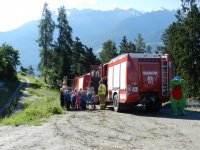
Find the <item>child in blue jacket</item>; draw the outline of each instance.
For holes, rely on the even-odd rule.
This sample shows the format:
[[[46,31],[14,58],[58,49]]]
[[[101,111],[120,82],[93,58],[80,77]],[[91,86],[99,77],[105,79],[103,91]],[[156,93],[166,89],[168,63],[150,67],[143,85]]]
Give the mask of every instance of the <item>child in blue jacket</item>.
[[[81,110],[86,110],[87,96],[85,91],[83,91],[81,97]]]
[[[65,107],[68,109],[66,110],[70,110],[71,98],[71,96],[69,90],[67,90],[64,98],[65,102]]]
[[[77,94],[75,90],[71,93],[71,104],[72,110],[76,110],[76,98]]]

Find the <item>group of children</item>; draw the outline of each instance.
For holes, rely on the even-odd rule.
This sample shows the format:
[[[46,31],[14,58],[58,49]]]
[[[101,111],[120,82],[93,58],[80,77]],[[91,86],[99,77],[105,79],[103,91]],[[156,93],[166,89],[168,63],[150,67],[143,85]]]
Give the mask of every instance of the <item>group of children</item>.
[[[75,89],[71,91],[67,89],[66,83],[63,83],[63,85],[61,89],[60,90],[60,96],[61,106],[66,108],[68,110],[84,110],[89,109],[89,105],[90,103],[91,107],[93,110],[96,109],[96,104],[98,100],[98,99],[94,91],[93,90],[92,94],[85,91],[81,89],[77,91],[76,89]]]

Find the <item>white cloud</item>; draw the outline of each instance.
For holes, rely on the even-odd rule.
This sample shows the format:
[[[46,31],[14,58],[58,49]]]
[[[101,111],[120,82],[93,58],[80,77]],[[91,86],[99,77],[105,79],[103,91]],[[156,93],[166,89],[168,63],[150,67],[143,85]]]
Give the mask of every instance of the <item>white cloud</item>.
[[[64,5],[66,9],[77,8],[77,9],[92,8],[96,7],[96,4],[97,0],[47,0],[47,3],[49,3],[49,8],[52,10],[57,10],[59,7]]]
[[[16,28],[29,21],[38,19],[41,17],[43,6],[46,1],[49,5],[50,10],[55,11],[61,6],[63,6],[63,5],[68,9],[74,8],[79,9],[91,8],[94,9],[108,10],[116,8],[116,7],[124,9],[132,8],[139,9],[139,10],[142,8],[146,10],[151,9],[159,8],[163,5],[161,1],[162,0],[154,0],[154,1],[153,5],[149,0],[0,0],[0,31],[7,31]],[[158,2],[157,1],[162,4],[158,4],[159,6],[154,2]],[[144,7],[144,1],[147,7],[148,5],[148,8]],[[165,3],[172,3],[168,2],[169,0]]]
[[[11,0],[0,0],[0,22],[1,22],[0,27],[0,31],[4,30],[5,31],[18,27],[28,21],[37,19],[40,17],[43,6],[43,4],[41,0],[30,1],[26,0],[15,0],[17,1]]]
[[[65,9],[75,8],[79,9],[90,8],[95,8],[97,0],[0,0],[0,31],[7,31],[18,27],[29,21],[39,19],[41,16],[43,7],[45,2],[47,2],[49,6],[49,9],[53,11],[57,11],[58,8],[64,5],[67,8]]]

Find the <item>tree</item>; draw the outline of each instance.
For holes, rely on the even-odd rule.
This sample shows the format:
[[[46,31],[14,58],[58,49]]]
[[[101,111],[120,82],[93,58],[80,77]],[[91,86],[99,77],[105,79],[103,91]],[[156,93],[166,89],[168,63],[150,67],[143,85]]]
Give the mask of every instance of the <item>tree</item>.
[[[87,46],[82,44],[82,43],[78,37],[76,37],[76,41],[74,41],[74,44],[72,48],[72,65],[71,63],[72,68],[72,72],[74,76],[78,76],[89,72],[91,68],[90,67],[91,65],[95,65],[100,64],[100,60],[94,55],[93,50],[92,48],[88,48]]]
[[[22,66],[20,68],[21,72],[27,73],[28,69]]]
[[[128,51],[128,42],[126,36],[123,36],[123,38],[121,42],[119,48],[120,46],[120,54],[125,53],[129,52]]]
[[[84,59],[85,68],[86,72],[90,72],[90,68],[91,70],[90,66],[93,65],[99,65],[101,63],[99,59],[94,55],[93,50],[92,48],[88,48],[87,46],[83,46],[85,47],[85,61]]]
[[[199,9],[197,5],[198,0],[182,0],[182,9],[177,11],[176,18],[177,16],[177,21],[170,25],[165,31],[162,37],[163,42],[166,50],[167,49],[168,50],[171,57],[173,61],[174,70],[174,74],[177,74],[181,76],[186,82],[186,84],[188,96],[196,96],[200,94],[199,92],[200,90],[198,83],[200,82],[200,77],[199,79],[200,71],[200,60],[200,28],[199,30],[200,22],[200,13]]]
[[[132,42],[131,41],[128,43],[128,47],[127,48],[129,53],[135,53],[136,51],[136,45]]]
[[[151,54],[152,53],[151,49],[152,51],[152,47],[150,45],[146,45],[146,49],[145,52]]]
[[[199,75],[200,75],[200,31],[199,27],[200,25],[200,12],[196,4],[191,2],[190,4],[191,8],[190,8],[186,18],[183,21],[183,23],[185,27],[185,37],[183,40],[184,45],[182,53],[182,58],[184,59],[185,65],[183,66],[185,71],[183,72],[185,73],[184,75],[188,83],[187,83],[189,87],[188,89],[188,93],[190,93],[194,96],[198,96],[200,93],[199,83],[200,81]]]
[[[137,39],[135,40],[136,42],[135,46],[136,44],[136,52],[142,53],[146,52],[146,43],[144,41],[144,39],[143,39],[141,34],[139,32]]]
[[[86,73],[86,70],[84,68],[83,62],[85,54],[85,51],[84,46],[78,37],[74,38],[77,40],[73,42],[75,43],[74,44],[72,48],[72,72],[74,76],[82,75],[85,71]]]
[[[52,66],[51,61],[52,63],[51,57],[52,59],[52,51],[53,33],[55,28],[55,24],[51,17],[51,13],[49,9],[48,8],[48,4],[46,3],[45,2],[42,14],[42,19],[40,20],[39,29],[39,39],[37,41],[41,50],[40,54],[41,60],[39,66],[39,68],[41,72],[44,76],[45,80],[45,83],[47,83],[47,79],[46,81],[47,75],[47,70],[51,68]]]
[[[119,48],[120,46],[120,54],[125,53],[129,53],[137,51],[136,50],[135,44],[130,41],[129,43],[126,37],[127,36],[123,36],[123,38],[121,42]]]
[[[110,60],[118,55],[117,53],[117,49],[115,45],[115,42],[111,41],[113,40],[109,40],[103,43],[103,48],[101,52],[99,54],[100,59],[102,63],[106,63],[110,61]]]
[[[158,46],[157,47],[155,51],[156,54],[162,53],[160,54],[166,54],[167,53],[165,47],[160,45]]]
[[[3,43],[1,47],[0,45],[0,79],[6,79],[15,80],[17,79],[16,74],[16,68],[19,64],[20,65],[19,57],[19,53],[17,49],[16,51],[11,45],[4,43]]]
[[[28,65],[27,72],[29,75],[34,75],[34,70],[31,64],[29,67]]]
[[[72,48],[73,44],[72,35],[72,29],[69,25],[67,18],[67,14],[66,10],[64,6],[63,6],[58,9],[58,19],[57,17],[58,24],[56,27],[58,28],[58,32],[59,32],[58,36],[55,50],[56,56],[55,60],[56,62],[55,66],[58,73],[59,80],[62,80],[64,76],[72,77],[71,71],[71,67],[72,59],[71,61],[72,53]]]

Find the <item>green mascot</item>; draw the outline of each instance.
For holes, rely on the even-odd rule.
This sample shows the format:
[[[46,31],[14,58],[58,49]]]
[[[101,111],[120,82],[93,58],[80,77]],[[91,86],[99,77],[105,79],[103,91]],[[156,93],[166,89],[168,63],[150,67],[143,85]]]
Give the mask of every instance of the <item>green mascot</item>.
[[[186,96],[185,81],[178,76],[174,77],[170,82],[170,92],[171,90],[170,102],[172,107],[173,115],[177,116],[179,112],[181,115],[185,115],[186,100]]]

